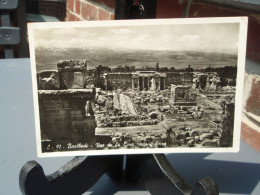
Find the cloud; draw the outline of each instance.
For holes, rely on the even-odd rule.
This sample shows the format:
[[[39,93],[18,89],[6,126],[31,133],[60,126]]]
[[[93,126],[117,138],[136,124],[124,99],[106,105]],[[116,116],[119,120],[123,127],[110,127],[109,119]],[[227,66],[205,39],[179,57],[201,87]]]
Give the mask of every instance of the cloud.
[[[236,51],[237,47],[238,31],[238,27],[234,25],[230,27],[230,26],[226,24],[224,25],[201,25],[198,27],[194,28],[194,25],[179,25],[154,27],[148,26],[143,26],[107,27],[93,28],[87,27],[69,28],[71,27],[64,28],[48,29],[49,31],[38,29],[37,30],[35,38],[35,45],[38,47],[54,47],[61,48],[76,47],[105,48],[107,47],[117,49],[133,49],[156,50],[203,51]]]
[[[35,40],[35,47],[38,48],[38,47],[43,48],[51,48],[53,47],[60,48],[64,47],[64,41],[60,40],[56,40],[52,39],[51,40],[41,39],[37,39],[39,40]]]

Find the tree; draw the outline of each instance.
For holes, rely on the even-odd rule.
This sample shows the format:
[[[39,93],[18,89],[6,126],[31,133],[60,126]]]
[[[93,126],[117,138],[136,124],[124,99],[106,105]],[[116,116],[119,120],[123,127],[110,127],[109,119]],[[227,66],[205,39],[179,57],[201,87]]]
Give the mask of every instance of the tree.
[[[159,63],[157,61],[156,67],[156,71],[159,71]]]

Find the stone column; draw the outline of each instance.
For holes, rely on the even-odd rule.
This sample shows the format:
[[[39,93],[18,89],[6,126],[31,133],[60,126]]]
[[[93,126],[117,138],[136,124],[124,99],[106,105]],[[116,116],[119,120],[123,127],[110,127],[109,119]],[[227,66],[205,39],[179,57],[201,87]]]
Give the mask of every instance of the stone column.
[[[164,91],[166,88],[166,83],[165,85],[166,81],[166,77],[164,77]]]
[[[149,86],[150,82],[150,77],[148,75],[148,90],[150,90],[150,84]]]
[[[108,75],[104,74],[105,85],[106,87],[106,91],[108,91],[108,85],[107,76]]]
[[[155,86],[156,88],[155,84],[155,80],[153,76],[152,81],[152,90],[155,91]]]
[[[144,76],[142,77],[143,79],[143,84],[142,82],[143,87],[142,85],[143,89],[144,92]]]
[[[149,90],[149,77],[147,77],[147,87],[148,89],[146,90]]]
[[[134,79],[132,74],[132,89],[134,89]]]
[[[233,99],[229,102],[224,102],[226,103],[223,109],[224,114],[223,115],[222,122],[221,120],[222,126],[222,134],[220,138],[220,147],[232,147],[233,143],[233,138],[234,120],[234,110],[235,108],[234,103],[234,99]]]
[[[159,76],[159,84],[158,85],[160,91],[161,89],[161,82],[160,84],[161,80]]]
[[[139,84],[140,84],[139,81],[139,77],[138,75],[137,81],[137,85],[138,91],[140,89]]]

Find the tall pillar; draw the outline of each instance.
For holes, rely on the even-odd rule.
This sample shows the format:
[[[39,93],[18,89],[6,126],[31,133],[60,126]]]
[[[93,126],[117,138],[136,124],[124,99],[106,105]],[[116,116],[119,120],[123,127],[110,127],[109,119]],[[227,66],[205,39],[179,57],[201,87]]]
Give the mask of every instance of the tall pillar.
[[[160,91],[161,89],[161,82],[160,84],[161,81],[160,76],[158,80],[159,80],[159,85],[158,86]]]
[[[147,77],[147,90],[149,90],[149,77]]]
[[[150,77],[148,75],[148,90],[150,90],[150,84],[149,86],[150,82]]]
[[[156,86],[155,82],[155,78],[153,76],[152,81],[152,90],[155,91]]]
[[[137,81],[138,82],[137,86],[138,90],[140,90],[139,83],[140,85],[139,79],[139,75]]]
[[[142,77],[143,79],[143,84],[142,82],[143,92],[144,90],[144,76]]]
[[[166,88],[165,84],[166,82],[166,77],[164,77],[164,91]]]
[[[134,83],[133,74],[132,77],[132,89],[134,89]]]
[[[108,85],[107,76],[105,75],[104,74],[105,78],[104,76],[105,81],[106,91],[108,91]]]

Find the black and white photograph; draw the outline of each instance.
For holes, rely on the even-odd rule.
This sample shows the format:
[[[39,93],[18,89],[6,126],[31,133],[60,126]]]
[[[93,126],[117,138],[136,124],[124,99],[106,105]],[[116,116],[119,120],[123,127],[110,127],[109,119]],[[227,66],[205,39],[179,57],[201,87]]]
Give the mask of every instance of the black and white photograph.
[[[235,152],[239,150],[243,79],[244,75],[247,22],[247,17],[231,17],[227,18],[215,18],[140,20],[49,23],[32,23],[28,25],[34,98],[37,151],[39,157],[114,154],[197,152]]]

